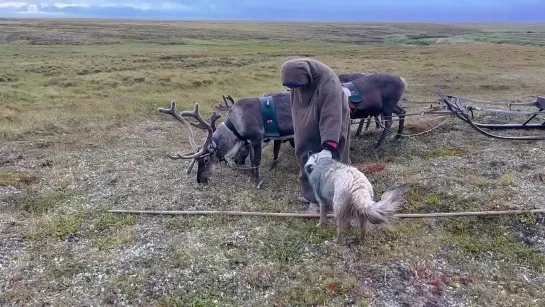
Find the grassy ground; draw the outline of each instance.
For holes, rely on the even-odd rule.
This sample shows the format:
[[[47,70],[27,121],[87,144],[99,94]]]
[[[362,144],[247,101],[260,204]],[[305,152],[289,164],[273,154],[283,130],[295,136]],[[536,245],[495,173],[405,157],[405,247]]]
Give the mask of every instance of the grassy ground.
[[[219,217],[157,217],[107,214],[107,208],[176,210],[245,210],[275,212],[294,212],[306,209],[297,202],[297,166],[291,154],[283,159],[277,172],[266,171],[273,153],[265,149],[263,190],[252,189],[249,172],[220,169],[207,187],[196,184],[194,174],[185,177],[186,164],[169,160],[165,155],[188,146],[183,126],[154,110],[176,99],[180,108],[190,108],[198,101],[208,115],[224,93],[236,98],[261,95],[266,91],[283,90],[279,82],[279,67],[285,60],[306,55],[322,60],[338,71],[388,71],[402,75],[409,81],[408,100],[434,100],[437,87],[452,94],[486,100],[534,100],[536,95],[544,95],[545,52],[540,47],[544,26],[505,26],[398,24],[276,24],[166,23],[1,20],[0,36],[0,301],[2,306],[148,305],[171,306],[263,305],[454,306],[542,306],[545,302],[545,232],[543,215],[529,216],[427,220],[400,220],[388,229],[374,230],[367,245],[359,246],[351,233],[347,247],[332,243],[336,229],[315,229],[316,220]],[[373,130],[351,143],[351,160],[369,175],[378,195],[388,186],[411,181],[410,192],[403,213],[543,207],[545,175],[543,160],[544,142],[509,142],[485,138],[454,118],[432,133],[405,140],[400,146],[389,140],[386,155],[380,158],[371,151],[380,131]],[[418,133],[438,124],[438,119],[410,118],[405,133]],[[403,103],[409,113],[417,111],[417,106]],[[421,179],[435,174],[452,178]],[[494,37],[509,39],[501,45]],[[288,144],[281,150],[288,155],[290,148]]]

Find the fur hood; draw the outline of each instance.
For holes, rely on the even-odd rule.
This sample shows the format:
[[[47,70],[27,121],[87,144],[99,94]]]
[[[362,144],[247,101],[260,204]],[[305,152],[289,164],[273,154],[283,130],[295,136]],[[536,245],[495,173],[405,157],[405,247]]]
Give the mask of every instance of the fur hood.
[[[281,66],[281,81],[283,85],[290,88],[294,88],[313,85],[317,83],[322,75],[327,74],[332,74],[333,72],[331,69],[320,62],[309,58],[300,58],[287,61]]]

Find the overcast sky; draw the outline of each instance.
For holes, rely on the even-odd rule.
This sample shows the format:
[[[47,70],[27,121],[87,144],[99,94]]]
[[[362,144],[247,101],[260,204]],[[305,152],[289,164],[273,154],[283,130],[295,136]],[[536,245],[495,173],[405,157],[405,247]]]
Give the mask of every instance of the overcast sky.
[[[277,20],[334,21],[404,21],[427,22],[493,22],[498,21],[527,22],[545,21],[545,0],[337,0],[175,0],[161,1],[139,0],[0,0],[0,17],[70,17],[117,18],[176,19],[249,20]]]

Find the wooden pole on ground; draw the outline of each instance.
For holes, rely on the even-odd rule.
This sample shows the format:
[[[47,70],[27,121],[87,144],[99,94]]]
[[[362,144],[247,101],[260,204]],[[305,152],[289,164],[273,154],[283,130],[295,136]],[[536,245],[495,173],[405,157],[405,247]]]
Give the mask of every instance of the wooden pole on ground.
[[[108,212],[115,213],[140,214],[159,215],[214,215],[237,216],[283,217],[315,218],[319,218],[319,214],[291,213],[256,212],[226,211],[167,211],[145,210],[108,210]],[[432,218],[455,217],[478,216],[485,216],[508,215],[545,213],[545,209],[535,209],[531,210],[518,210],[496,211],[457,212],[441,213],[406,214],[396,214],[395,218],[406,218],[410,219],[419,218]],[[328,214],[328,217],[333,217],[333,214]]]

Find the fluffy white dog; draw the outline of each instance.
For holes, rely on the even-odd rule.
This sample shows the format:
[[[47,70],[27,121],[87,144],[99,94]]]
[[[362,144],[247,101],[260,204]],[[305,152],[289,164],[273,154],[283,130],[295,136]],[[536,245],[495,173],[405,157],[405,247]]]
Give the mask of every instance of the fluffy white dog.
[[[339,162],[331,158],[317,154],[310,154],[304,169],[308,176],[309,180],[320,206],[320,219],[317,227],[325,226],[327,211],[333,209],[337,227],[336,243],[344,243],[344,232],[348,227],[352,219],[357,219],[360,230],[361,241],[364,241],[367,229],[367,222],[374,224],[389,224],[402,201],[403,197],[402,189],[398,188],[386,191],[379,202],[375,202],[373,188],[366,176],[356,168]]]

